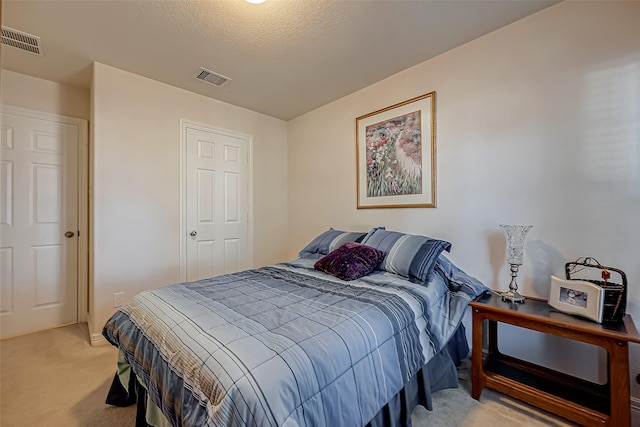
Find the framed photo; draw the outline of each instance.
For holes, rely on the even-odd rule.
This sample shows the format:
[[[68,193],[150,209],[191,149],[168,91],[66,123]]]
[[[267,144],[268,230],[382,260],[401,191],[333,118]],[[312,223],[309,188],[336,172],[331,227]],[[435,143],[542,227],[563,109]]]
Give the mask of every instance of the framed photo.
[[[552,275],[551,280],[550,294],[548,303],[557,310],[565,313],[577,315],[587,318],[599,323],[603,322],[604,288],[588,281],[578,280],[561,279]]]
[[[426,94],[356,118],[357,184],[357,209],[415,207],[436,208],[436,174],[435,105],[436,92],[431,92]]]

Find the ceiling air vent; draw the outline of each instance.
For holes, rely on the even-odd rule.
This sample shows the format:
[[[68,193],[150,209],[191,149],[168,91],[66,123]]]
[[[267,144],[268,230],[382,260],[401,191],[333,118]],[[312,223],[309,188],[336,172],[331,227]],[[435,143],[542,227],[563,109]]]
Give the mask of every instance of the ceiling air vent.
[[[203,81],[208,83],[219,87],[231,80],[230,78],[226,77],[201,67],[201,71],[196,75],[196,78]]]
[[[13,29],[8,27],[2,26],[2,44],[10,46],[27,52],[42,56],[42,49],[40,43],[40,37],[39,37]]]

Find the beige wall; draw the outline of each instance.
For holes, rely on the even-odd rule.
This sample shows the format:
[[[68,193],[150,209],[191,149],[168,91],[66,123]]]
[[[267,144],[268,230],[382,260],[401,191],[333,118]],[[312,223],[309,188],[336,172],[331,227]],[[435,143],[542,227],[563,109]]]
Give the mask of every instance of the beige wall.
[[[0,70],[0,94],[4,105],[62,116],[78,118],[88,120],[90,113],[90,90],[76,88],[6,70]],[[78,269],[79,276],[78,301],[78,309],[79,321],[83,322],[87,320],[88,299],[87,276],[88,244],[87,233],[77,239],[79,253],[80,259]],[[79,186],[86,189],[88,177],[88,148],[86,134],[79,148],[80,163],[79,168]],[[88,230],[87,217],[88,205],[86,192],[79,191],[79,216],[78,229],[84,232]]]
[[[103,324],[113,312],[113,292],[124,292],[126,301],[141,290],[174,283],[180,281],[180,220],[179,167],[180,119],[252,136],[253,180],[252,196],[253,216],[252,266],[271,264],[286,259],[287,217],[287,138],[286,122],[240,108],[100,64],[95,64],[92,91],[79,89],[5,70],[1,70],[2,103],[9,105],[62,115],[90,119],[92,208],[91,228],[93,247],[90,269],[89,300],[89,325],[94,342],[99,339]]]
[[[113,293],[125,291],[125,302],[142,290],[175,283],[180,280],[180,187],[179,166],[180,119],[187,120],[251,136],[253,152],[253,266],[259,266],[284,260],[287,232],[287,135],[286,122],[224,103],[95,62],[93,72],[91,121],[92,125],[93,203],[92,207],[93,257],[91,279],[92,289],[90,329],[93,335],[99,334],[106,320],[113,312]]]
[[[532,224],[519,281],[523,294],[547,297],[551,273],[562,277],[565,262],[587,255],[625,271],[630,279],[628,309],[640,327],[640,265],[637,246],[640,241],[640,19],[640,2],[563,2],[289,122],[289,256],[293,256],[315,235],[331,226],[351,230],[364,230],[381,224],[391,229],[448,239],[453,244],[451,258],[461,267],[493,288],[506,289],[509,281],[508,267],[504,259],[505,238],[498,224]],[[356,209],[355,118],[431,91],[437,91],[437,156],[438,207],[434,209]],[[502,341],[508,352],[571,372],[597,379],[604,376],[601,353],[577,346],[568,346],[548,338],[516,334]],[[640,345],[631,345],[632,379],[640,372]],[[640,386],[631,381],[636,407],[640,408]]]
[[[594,256],[602,262],[625,270],[630,280],[628,309],[640,327],[640,288],[635,285],[640,275],[636,244],[640,239],[640,80],[640,2],[564,2],[287,123],[99,64],[94,67],[94,111],[90,113],[90,92],[3,70],[1,76],[2,99],[5,104],[91,120],[94,170],[94,245],[91,331],[97,335],[112,309],[113,293],[124,291],[127,299],[140,290],[172,283],[179,278],[179,122],[181,118],[253,136],[254,266],[292,258],[311,237],[330,226],[363,230],[375,225],[448,239],[453,243],[451,258],[460,266],[492,287],[504,289],[509,282],[500,223],[526,223],[535,225],[529,236],[519,282],[525,294],[546,296],[549,274],[562,274],[563,263],[581,256]],[[356,210],[354,125],[356,117],[433,90],[437,91],[438,209]],[[515,335],[501,342],[517,355],[545,360],[556,368],[569,370],[582,362],[589,367],[602,356],[541,339],[523,339]],[[637,345],[631,345],[632,379],[640,370],[640,352]],[[640,387],[631,381],[635,407],[640,407]]]
[[[89,119],[90,108],[89,103],[89,90],[76,88],[6,70],[1,70],[0,75],[2,103],[13,106],[49,113],[85,119]]]

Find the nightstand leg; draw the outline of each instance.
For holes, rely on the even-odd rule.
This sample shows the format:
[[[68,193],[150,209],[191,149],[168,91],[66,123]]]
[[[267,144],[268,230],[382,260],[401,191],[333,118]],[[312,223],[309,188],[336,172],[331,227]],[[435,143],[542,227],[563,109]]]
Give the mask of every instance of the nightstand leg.
[[[472,398],[479,400],[482,390],[485,386],[485,381],[483,365],[483,318],[479,312],[479,310],[474,308],[472,311],[473,332],[472,333],[472,388],[471,392]]]
[[[628,354],[628,343],[621,341],[612,341],[608,350],[609,356],[609,370],[610,402],[611,406],[610,423],[611,426],[631,426],[630,397],[629,365]]]

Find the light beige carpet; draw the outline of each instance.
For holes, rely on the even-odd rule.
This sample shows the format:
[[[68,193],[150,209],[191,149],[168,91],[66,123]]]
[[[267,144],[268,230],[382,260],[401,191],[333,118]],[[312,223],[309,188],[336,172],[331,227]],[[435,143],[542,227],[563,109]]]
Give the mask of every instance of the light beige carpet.
[[[126,427],[135,425],[135,406],[124,408],[112,407],[104,403],[116,368],[116,349],[109,345],[91,347],[89,343],[86,324],[79,324],[0,341],[0,427],[29,426],[73,427],[78,426],[119,426]],[[565,427],[575,425],[485,388],[479,402],[472,399],[469,393],[469,366],[468,361],[459,370],[461,388],[438,392],[434,396],[434,411],[428,411],[418,405],[412,416],[413,427],[445,427],[468,426],[509,427],[517,425],[526,426],[560,426]]]
[[[507,427],[518,426],[537,427],[548,426],[561,427],[578,426],[571,422],[490,389],[484,388],[479,402],[471,398],[470,365],[470,359],[465,359],[458,371],[460,387],[456,389],[448,389],[433,394],[433,411],[429,411],[421,406],[416,407],[412,415],[412,427],[463,427],[479,426],[496,427]]]
[[[31,426],[71,427],[76,426],[135,426],[135,407],[123,408],[108,406],[104,402],[116,369],[116,349],[110,345],[92,347],[89,342],[86,324],[78,324],[0,341],[0,427]]]

